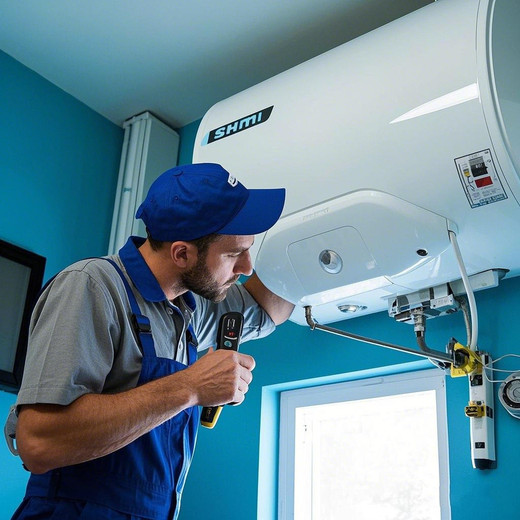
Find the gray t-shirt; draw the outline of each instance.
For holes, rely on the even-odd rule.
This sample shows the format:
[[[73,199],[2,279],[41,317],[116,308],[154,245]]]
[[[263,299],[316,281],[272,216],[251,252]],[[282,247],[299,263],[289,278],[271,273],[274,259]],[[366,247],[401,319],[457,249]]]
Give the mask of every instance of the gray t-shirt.
[[[16,405],[40,403],[67,405],[85,393],[116,393],[135,387],[139,377],[142,355],[131,320],[132,313],[124,285],[113,266],[104,259],[89,259],[73,264],[59,274],[41,296],[33,313],[26,366]],[[177,298],[174,302],[158,298],[158,285],[134,245],[128,246],[135,263],[127,264],[128,272],[119,256],[112,257],[124,271],[139,305],[142,314],[150,319],[156,354],[186,364],[187,354],[185,331],[190,322],[197,338],[199,351],[214,345],[219,318],[224,313],[231,310],[243,312],[245,319],[242,341],[263,337],[274,330],[274,323],[243,286],[235,285],[230,288],[224,301],[216,304],[195,295],[196,310],[191,309],[190,295]],[[133,282],[137,268],[138,284]]]

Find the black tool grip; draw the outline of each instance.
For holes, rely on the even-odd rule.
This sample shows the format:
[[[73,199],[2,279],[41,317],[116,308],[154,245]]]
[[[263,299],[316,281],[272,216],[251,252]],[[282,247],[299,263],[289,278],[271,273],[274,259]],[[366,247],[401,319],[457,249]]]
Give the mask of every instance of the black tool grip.
[[[243,315],[239,312],[230,312],[223,315],[220,320],[217,337],[216,349],[222,349],[238,351],[243,327],[244,319]],[[200,420],[202,426],[212,429],[215,425],[222,410],[222,406],[217,406],[213,407],[203,407]]]

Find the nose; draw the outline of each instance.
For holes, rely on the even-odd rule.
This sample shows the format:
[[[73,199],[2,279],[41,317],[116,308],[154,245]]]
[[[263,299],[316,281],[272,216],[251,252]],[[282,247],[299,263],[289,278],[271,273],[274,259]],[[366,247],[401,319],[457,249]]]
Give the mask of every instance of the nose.
[[[244,251],[239,257],[238,261],[235,265],[235,274],[242,274],[246,276],[250,276],[253,272],[253,268],[251,258],[249,251]]]

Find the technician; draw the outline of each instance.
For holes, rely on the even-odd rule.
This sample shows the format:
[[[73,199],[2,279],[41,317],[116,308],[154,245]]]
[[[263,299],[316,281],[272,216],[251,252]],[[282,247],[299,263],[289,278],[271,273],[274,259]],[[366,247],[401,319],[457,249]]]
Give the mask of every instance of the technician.
[[[197,361],[197,351],[214,346],[219,317],[228,310],[239,311],[245,315],[243,341],[263,337],[288,318],[294,306],[270,292],[254,274],[242,285],[236,283],[240,275],[252,274],[250,252],[255,235],[270,228],[280,217],[285,197],[285,189],[248,190],[218,164],[193,164],[174,168],[164,173],[152,185],[136,216],[146,224],[148,239],[131,237],[116,256],[79,261],[63,271],[46,287],[33,312],[26,368],[17,401],[16,445],[26,468],[31,472],[25,498],[12,519],[172,519],[178,518],[181,494],[194,449],[199,419],[199,407],[242,402],[251,382],[255,360],[249,355],[212,348]]]

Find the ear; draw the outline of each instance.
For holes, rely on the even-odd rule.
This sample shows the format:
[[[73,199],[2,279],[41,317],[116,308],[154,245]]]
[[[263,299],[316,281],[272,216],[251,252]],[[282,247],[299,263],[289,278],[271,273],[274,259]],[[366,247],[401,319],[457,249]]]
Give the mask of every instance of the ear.
[[[181,241],[177,241],[172,243],[170,247],[170,254],[171,258],[177,267],[183,269],[190,268],[196,264],[198,251],[195,245],[188,242]]]

